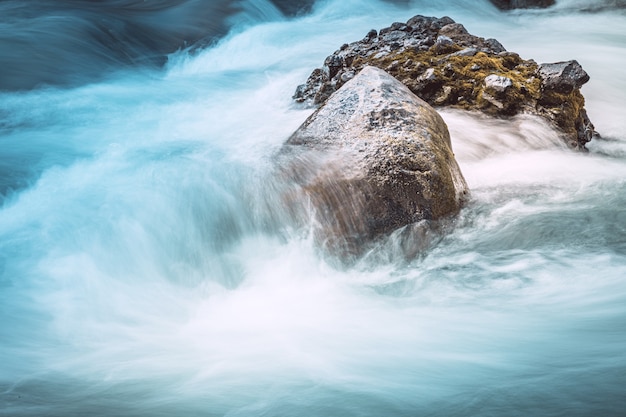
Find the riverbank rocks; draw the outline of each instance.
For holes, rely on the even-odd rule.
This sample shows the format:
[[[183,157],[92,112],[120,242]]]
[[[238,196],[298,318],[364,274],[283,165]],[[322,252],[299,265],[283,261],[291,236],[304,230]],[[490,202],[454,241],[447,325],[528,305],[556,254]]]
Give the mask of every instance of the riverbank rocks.
[[[452,152],[447,126],[437,112],[428,104],[416,96],[404,85],[382,70],[371,66],[365,66],[322,104],[287,141],[279,154],[286,171],[306,196],[314,212],[317,226],[316,236],[326,249],[339,254],[357,255],[376,239],[404,226],[443,219],[458,213],[468,192],[466,184]],[[302,201],[302,196],[293,199]]]
[[[472,35],[460,24],[448,17],[438,18],[417,15],[405,23],[397,22],[379,31],[371,30],[362,40],[344,45],[325,59],[323,66],[313,71],[305,84],[298,86],[294,95],[296,101],[318,106],[367,65],[383,69],[404,84],[414,93],[433,106],[476,110],[495,117],[508,117],[520,113],[536,114],[547,119],[563,134],[564,141],[574,148],[583,149],[594,133],[594,128],[586,113],[580,87],[590,79],[578,62],[574,61],[538,65],[535,61],[522,59],[518,54],[507,51],[496,39],[487,39]]]

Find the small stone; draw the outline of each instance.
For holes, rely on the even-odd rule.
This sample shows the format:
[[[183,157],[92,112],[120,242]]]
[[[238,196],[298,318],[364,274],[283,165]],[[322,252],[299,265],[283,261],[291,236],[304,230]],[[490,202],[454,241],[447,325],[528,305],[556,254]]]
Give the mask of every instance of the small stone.
[[[382,41],[391,43],[392,42],[397,42],[406,37],[407,36],[406,32],[401,31],[397,30],[393,30],[384,33],[381,31],[380,37]]]
[[[345,64],[344,57],[338,54],[334,54],[326,58],[324,65],[328,70],[328,74],[329,78],[333,78]]]
[[[400,22],[395,22],[393,23],[392,23],[391,27],[393,30],[406,31],[408,30],[408,26],[404,23]]]
[[[427,50],[432,46],[434,45],[435,41],[434,37],[427,36],[419,40],[417,49],[421,51],[423,51]]]
[[[456,56],[465,57],[474,56],[479,52],[476,48],[470,47],[469,47],[456,52],[449,55],[451,57]]]
[[[490,38],[485,40],[485,44],[487,44],[490,52],[495,53],[505,52],[506,50],[502,44],[498,41],[496,39]]]
[[[452,36],[455,35],[466,35],[469,33],[466,29],[462,24],[458,23],[450,23],[452,24],[448,24],[441,28],[440,33],[442,35]]]
[[[436,19],[431,23],[431,27],[435,28],[439,30],[447,25],[454,24],[455,22],[453,19],[447,16],[438,19]]]
[[[436,79],[435,73],[435,69],[433,68],[428,68],[423,74],[418,77],[418,81],[432,81]]]
[[[292,97],[296,102],[301,103],[305,101],[305,95],[307,88],[307,84],[302,84],[298,85],[294,94]]]
[[[499,76],[495,74],[491,74],[485,78],[484,83],[485,81],[485,87],[493,90],[500,93],[504,92],[513,85],[511,79],[507,78],[508,77]]]
[[[354,78],[355,74],[354,71],[347,71],[343,73],[342,73],[340,78],[343,83],[347,82],[348,81],[353,78]]]
[[[438,54],[449,53],[453,51],[453,47],[455,43],[452,39],[445,35],[441,35],[437,37],[437,38],[433,46],[433,50]]]
[[[470,68],[471,71],[477,71],[481,69],[480,65],[476,64],[473,64]]]
[[[450,37],[443,35],[437,37],[435,44],[438,45],[446,46],[454,44],[454,42]]]
[[[367,42],[370,41],[376,38],[378,35],[377,31],[375,29],[371,29],[366,35],[365,39],[363,40]]]
[[[569,93],[585,84],[590,78],[588,75],[576,60],[571,61],[543,64],[539,65],[538,74],[542,79],[544,88],[563,93]]]
[[[420,15],[416,15],[407,21],[407,25],[414,31],[423,33],[430,30],[438,30],[444,26],[448,24],[455,23],[452,19],[448,17],[444,17],[440,19],[433,17],[428,17]]]

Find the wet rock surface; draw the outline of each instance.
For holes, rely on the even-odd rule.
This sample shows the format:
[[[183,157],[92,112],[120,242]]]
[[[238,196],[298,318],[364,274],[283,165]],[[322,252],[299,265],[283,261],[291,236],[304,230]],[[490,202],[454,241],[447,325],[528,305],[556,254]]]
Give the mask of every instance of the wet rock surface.
[[[376,239],[404,226],[447,218],[457,213],[468,193],[466,183],[454,158],[447,127],[437,112],[396,79],[378,68],[366,66],[340,89],[330,96],[318,110],[310,116],[288,140],[280,153],[281,166],[307,197],[298,196],[294,201],[309,201],[315,213],[317,227],[316,236],[324,248],[334,253],[358,255]]]
[[[545,89],[555,91],[561,93],[568,94],[581,87],[587,82],[590,78],[577,61],[573,61],[544,64],[540,64],[538,72],[543,81],[542,85]]]
[[[536,114],[549,120],[563,133],[564,140],[573,148],[583,149],[594,133],[594,128],[586,113],[580,87],[590,79],[577,61],[537,65],[536,61],[523,59],[516,53],[507,51],[497,40],[478,37],[468,33],[464,26],[447,17],[437,18],[417,15],[405,22],[397,22],[379,31],[370,30],[361,41],[346,44],[325,59],[323,66],[313,71],[304,85],[298,86],[293,98],[298,102],[319,106],[366,65],[374,66],[384,70],[403,83],[414,93],[433,106],[459,108],[479,111],[495,117],[508,117],[520,113]]]

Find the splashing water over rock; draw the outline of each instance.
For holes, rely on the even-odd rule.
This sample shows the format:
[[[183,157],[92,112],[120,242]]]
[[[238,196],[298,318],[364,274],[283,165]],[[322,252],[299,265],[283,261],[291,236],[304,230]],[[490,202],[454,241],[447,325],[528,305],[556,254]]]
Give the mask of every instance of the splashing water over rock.
[[[457,213],[468,193],[467,186],[453,155],[447,126],[435,110],[387,73],[374,67],[366,66],[340,90],[333,94],[288,140],[282,151],[282,157],[287,159],[287,171],[302,187],[301,193],[306,194],[310,199],[298,199],[312,202],[319,225],[318,238],[332,252],[359,254],[374,240],[398,228],[422,221],[435,221]]]

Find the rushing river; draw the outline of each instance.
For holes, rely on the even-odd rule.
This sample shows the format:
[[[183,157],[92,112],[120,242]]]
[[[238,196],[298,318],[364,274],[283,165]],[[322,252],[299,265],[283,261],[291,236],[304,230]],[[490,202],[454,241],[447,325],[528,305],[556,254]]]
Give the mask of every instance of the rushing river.
[[[7,0],[0,3],[0,416],[621,416],[626,415],[626,5],[622,1],[560,0],[554,8],[501,13],[485,0],[416,1],[326,0],[288,18],[267,0],[215,1],[31,1]],[[591,142],[587,154],[567,150],[547,125],[527,116],[504,122],[452,111],[441,113],[450,127],[454,149],[473,196],[453,229],[416,260],[407,261],[397,254],[393,241],[350,268],[337,267],[318,253],[308,233],[268,219],[266,211],[283,203],[271,198],[268,174],[275,151],[311,112],[292,103],[293,90],[340,45],[417,14],[453,17],[475,35],[497,38],[507,49],[542,63],[577,59],[592,78],[583,88],[588,113],[602,137]]]

